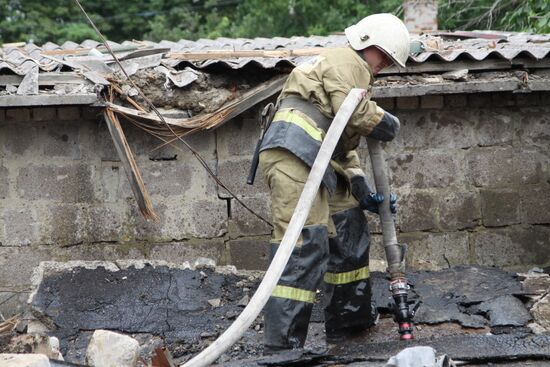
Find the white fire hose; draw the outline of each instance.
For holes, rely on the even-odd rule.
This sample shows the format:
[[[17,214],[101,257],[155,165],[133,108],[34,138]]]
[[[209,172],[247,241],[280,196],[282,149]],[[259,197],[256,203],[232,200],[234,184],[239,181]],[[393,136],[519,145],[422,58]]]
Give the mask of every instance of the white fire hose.
[[[278,249],[261,283],[246,307],[229,328],[208,347],[181,367],[202,367],[209,366],[223,353],[239,340],[259,314],[268,300],[279,280],[299,237],[319,188],[323,177],[330,161],[335,148],[346,125],[357,106],[367,93],[364,89],[352,89],[342,104],[328,130],[311,170],[289,224]]]

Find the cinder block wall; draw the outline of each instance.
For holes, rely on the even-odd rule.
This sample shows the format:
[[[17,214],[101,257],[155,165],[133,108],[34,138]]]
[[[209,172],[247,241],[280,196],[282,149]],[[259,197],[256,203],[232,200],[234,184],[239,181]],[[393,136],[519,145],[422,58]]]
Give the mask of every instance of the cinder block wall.
[[[42,260],[88,260],[153,259],[180,262],[202,256],[214,258],[221,264],[235,264],[238,268],[261,269],[267,266],[269,227],[244,209],[211,179],[190,153],[169,147],[155,150],[159,141],[126,123],[124,127],[160,219],[160,223],[148,223],[140,217],[123,169],[98,110],[85,107],[0,109],[0,310],[4,315],[15,313],[26,299],[32,270]],[[550,110],[548,93],[513,94],[499,93],[404,98],[378,100],[382,106],[400,117],[402,124],[401,136],[385,147],[393,187],[400,197],[397,221],[400,240],[409,244],[408,261],[412,267],[429,269],[458,264],[482,264],[516,268],[550,264]],[[257,124],[258,108],[240,116],[219,129],[189,137],[188,141],[201,153],[223,182],[246,204],[269,218],[270,206],[266,185],[259,174],[254,188],[245,184],[251,156],[259,131]],[[383,259],[380,230],[377,220],[373,215],[370,221],[374,242],[372,258]],[[361,146],[362,156],[370,173],[365,146]]]

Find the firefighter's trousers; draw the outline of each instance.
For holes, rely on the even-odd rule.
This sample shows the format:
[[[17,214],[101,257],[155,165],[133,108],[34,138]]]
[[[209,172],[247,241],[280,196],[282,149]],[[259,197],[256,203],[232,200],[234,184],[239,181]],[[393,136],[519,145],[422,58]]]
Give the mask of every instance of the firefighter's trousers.
[[[371,293],[368,264],[370,239],[365,216],[354,197],[349,192],[345,180],[340,180],[333,195],[329,196],[328,190],[322,184],[317,194],[299,240],[276,287],[264,309],[265,331],[265,348],[270,351],[303,347],[317,290],[323,285],[327,296],[325,311],[325,324],[328,335],[351,329],[363,329],[373,325],[375,310],[371,304]],[[271,257],[273,257],[285,232],[311,169],[293,154],[283,149],[269,149],[260,153],[260,165],[271,192],[273,222],[274,226],[271,243]]]

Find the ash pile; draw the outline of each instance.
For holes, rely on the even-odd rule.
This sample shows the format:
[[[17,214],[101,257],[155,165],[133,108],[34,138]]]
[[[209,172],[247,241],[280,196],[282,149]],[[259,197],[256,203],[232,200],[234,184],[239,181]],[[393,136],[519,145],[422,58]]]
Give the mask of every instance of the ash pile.
[[[34,291],[30,298],[28,314],[4,322],[0,332],[0,353],[18,353],[17,357],[45,358],[44,366],[69,365],[106,366],[105,358],[119,358],[115,364],[121,366],[175,366],[185,362],[216,339],[234,320],[246,305],[261,280],[262,273],[238,271],[232,266],[218,267],[209,259],[199,259],[193,264],[185,263],[180,265],[146,261],[42,263],[36,270],[33,278]],[[361,335],[340,344],[327,344],[324,335],[322,289],[316,303],[305,349],[286,352],[273,356],[262,356],[262,315],[257,319],[241,340],[222,356],[217,363],[227,366],[317,366],[344,365],[383,366],[392,357],[407,348],[418,346],[431,346],[436,351],[464,364],[479,365],[490,363],[548,363],[550,356],[550,275],[542,269],[536,269],[524,274],[516,274],[494,268],[473,266],[460,266],[437,271],[414,271],[408,274],[413,298],[423,302],[417,314],[414,341],[399,341],[389,306],[390,296],[386,273],[372,272],[373,295],[381,315],[380,323]],[[1,358],[14,358],[12,354],[3,354]]]

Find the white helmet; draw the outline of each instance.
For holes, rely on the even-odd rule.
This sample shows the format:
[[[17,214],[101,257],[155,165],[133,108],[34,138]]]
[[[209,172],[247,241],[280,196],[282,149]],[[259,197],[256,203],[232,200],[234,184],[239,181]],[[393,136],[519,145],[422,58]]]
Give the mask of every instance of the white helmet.
[[[345,29],[345,34],[350,45],[356,50],[361,50],[371,46],[376,46],[386,53],[392,60],[400,66],[404,68],[408,57],[410,44],[409,32],[403,22],[394,15],[385,13],[371,15],[366,17],[356,24]]]

